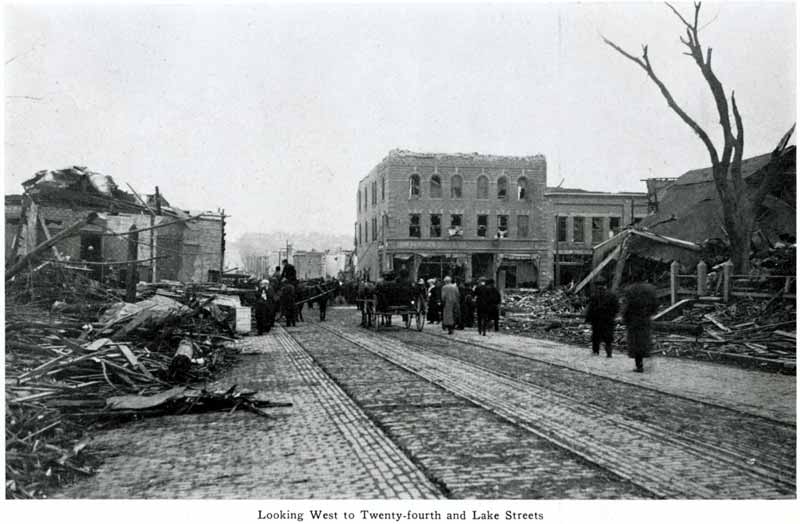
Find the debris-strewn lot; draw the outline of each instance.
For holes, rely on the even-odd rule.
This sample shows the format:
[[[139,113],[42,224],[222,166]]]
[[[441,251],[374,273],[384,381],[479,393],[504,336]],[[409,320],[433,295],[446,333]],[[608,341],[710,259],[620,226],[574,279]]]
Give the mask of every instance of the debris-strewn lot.
[[[794,300],[785,300],[779,291],[770,298],[739,296],[724,304],[718,296],[682,300],[672,308],[665,306],[656,316],[653,324],[658,353],[689,358],[728,361],[744,366],[795,373],[796,357],[796,309]],[[505,296],[503,329],[510,332],[552,339],[589,347],[591,338],[591,328],[584,320],[585,297],[572,295],[558,289],[545,291],[529,290],[513,290]],[[615,333],[616,349],[625,350],[625,326],[618,322]]]
[[[246,409],[262,414],[251,392],[206,392],[201,384],[235,361],[232,311],[215,303],[214,296],[196,287],[191,292],[173,293],[168,297],[148,292],[149,298],[133,303],[120,302],[121,291],[110,289],[75,272],[46,266],[8,281],[6,311],[6,498],[40,498],[77,475],[91,474],[102,458],[92,453],[91,435],[96,429],[137,417],[214,410]]]

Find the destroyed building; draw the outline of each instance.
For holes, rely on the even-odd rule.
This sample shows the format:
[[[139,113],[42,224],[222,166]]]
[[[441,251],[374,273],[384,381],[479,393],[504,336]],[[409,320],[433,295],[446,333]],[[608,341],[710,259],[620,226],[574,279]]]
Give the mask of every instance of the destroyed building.
[[[147,281],[172,280],[187,282],[203,282],[217,278],[223,267],[225,213],[186,211],[173,206],[159,193],[143,196],[120,189],[112,177],[77,166],[64,169],[41,171],[23,184],[24,193],[20,195],[7,195],[5,228],[7,263],[32,252],[41,243],[63,232],[78,221],[85,220],[91,212],[98,216],[80,227],[77,233],[60,240],[51,249],[50,262],[72,266],[84,266],[93,278],[104,281],[123,280],[128,267],[120,262],[137,260],[138,279]],[[132,226],[139,231],[134,252],[128,239]]]
[[[535,286],[552,281],[551,243],[552,213],[545,197],[546,177],[546,161],[543,155],[519,157],[472,154],[430,154],[393,150],[359,183],[356,197],[357,217],[355,228],[357,267],[360,276],[375,280],[382,274],[405,266],[413,278],[441,277],[449,275],[469,280],[483,276],[497,279],[500,287]]]

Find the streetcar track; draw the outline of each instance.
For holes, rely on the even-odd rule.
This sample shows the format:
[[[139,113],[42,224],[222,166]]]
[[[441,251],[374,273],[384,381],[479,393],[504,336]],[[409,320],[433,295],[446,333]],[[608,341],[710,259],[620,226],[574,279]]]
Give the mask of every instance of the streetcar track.
[[[736,448],[718,443],[708,444],[698,440],[691,441],[677,433],[664,427],[641,421],[635,421],[636,427],[628,422],[623,416],[594,407],[598,411],[615,420],[618,425],[627,427],[634,431],[651,434],[656,438],[672,442],[678,445],[689,445],[702,449],[695,452],[700,456],[704,456],[708,453],[718,456],[727,456],[729,463],[747,468],[764,476],[770,476],[781,482],[786,482],[786,478],[794,479],[796,470],[794,463],[781,463],[777,465],[762,462],[758,465],[749,463],[754,459]],[[528,384],[535,388],[547,389],[526,380],[520,379],[508,374],[461,358],[443,354],[420,343],[406,340],[399,340],[403,343],[432,351],[445,357],[460,361],[488,372],[502,376]],[[496,351],[514,356],[525,358],[521,355],[499,349],[463,341],[453,341],[460,344],[473,345],[486,349],[492,349]],[[671,396],[685,400],[694,401],[685,397],[647,387],[647,388],[660,394]],[[578,402],[569,396],[549,390],[550,395],[562,397],[566,402]],[[709,403],[705,403],[747,416],[752,414],[727,407]],[[603,378],[630,386],[639,387],[624,381],[618,380],[604,376]],[[591,375],[589,372],[567,368],[573,371]],[[450,340],[441,335],[431,334],[431,336],[444,338]],[[550,364],[550,363],[531,358],[530,360]],[[795,482],[791,481],[792,485],[796,487]],[[563,368],[567,366],[557,366]]]
[[[314,324],[318,328],[335,335],[467,400],[607,470],[612,472],[661,497],[687,495],[674,489],[674,483],[693,484],[687,492],[709,498],[720,495],[717,484],[707,487],[700,483],[666,476],[658,465],[640,464],[633,468],[625,464],[624,457],[612,446],[597,446],[590,439],[581,450],[574,443],[586,440],[583,435],[537,413],[501,399],[481,396],[479,385],[456,381],[444,374],[434,371],[443,362],[459,362],[465,378],[468,373],[478,373],[502,386],[509,395],[537,397],[550,409],[559,408],[570,416],[578,416],[585,420],[603,421],[607,429],[612,426],[617,431],[621,428],[647,439],[648,443],[685,459],[687,454],[713,465],[713,471],[732,467],[738,472],[746,475],[751,482],[756,479],[768,485],[753,489],[758,495],[758,489],[767,488],[766,493],[773,497],[795,492],[794,476],[787,480],[785,470],[775,466],[747,464],[747,458],[734,451],[717,449],[703,443],[697,444],[679,436],[666,436],[660,433],[661,429],[638,421],[627,421],[619,415],[612,415],[598,408],[577,405],[574,399],[497,372],[491,369],[448,356],[431,357],[409,347],[407,343],[365,332],[353,336],[335,328]],[[382,347],[375,347],[376,340],[382,341]],[[642,469],[649,470],[647,475],[642,475]],[[405,361],[399,355],[405,352]],[[718,478],[721,483],[725,482],[724,478]]]

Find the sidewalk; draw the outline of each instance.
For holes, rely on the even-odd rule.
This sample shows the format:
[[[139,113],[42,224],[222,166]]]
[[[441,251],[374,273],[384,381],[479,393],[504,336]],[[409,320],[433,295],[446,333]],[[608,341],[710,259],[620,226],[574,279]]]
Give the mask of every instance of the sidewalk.
[[[259,391],[258,398],[280,402],[291,402],[293,406],[268,410],[270,419],[246,412],[219,412],[150,418],[96,434],[91,444],[93,448],[105,451],[109,456],[96,475],[69,487],[52,498],[211,498],[218,499],[349,498],[372,499],[401,498],[439,498],[442,494],[420,471],[364,414],[287,334],[282,327],[277,327],[268,335],[243,339],[241,360],[219,382],[206,386],[210,390],[225,390],[232,386]]]
[[[796,425],[796,377],[792,376],[740,369],[714,363],[656,356],[645,360],[645,373],[633,373],[633,360],[622,353],[615,353],[612,359],[605,358],[604,350],[599,357],[592,355],[589,347],[583,348],[563,343],[508,334],[501,332],[490,332],[484,337],[473,330],[455,331],[454,338],[509,353],[597,375],[711,404],[727,407]]]

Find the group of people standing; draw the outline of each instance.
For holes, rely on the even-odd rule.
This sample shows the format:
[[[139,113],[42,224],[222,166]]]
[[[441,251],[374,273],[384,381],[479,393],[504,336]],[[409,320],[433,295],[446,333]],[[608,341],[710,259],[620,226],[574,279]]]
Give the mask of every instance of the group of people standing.
[[[307,291],[297,279],[297,274],[294,266],[284,259],[281,266],[276,267],[269,279],[262,280],[258,286],[255,306],[256,326],[259,335],[269,332],[277,320],[282,317],[285,321],[287,327],[295,326],[298,319],[302,321],[303,301],[297,299]],[[319,308],[321,322],[325,320],[329,293],[315,289],[313,300]]]
[[[645,283],[635,283],[625,289],[625,308],[623,312],[623,321],[626,327],[626,342],[629,356],[635,360],[635,372],[644,372],[643,359],[649,356],[652,349],[651,318],[658,308],[656,290],[652,285]],[[621,307],[617,295],[606,287],[606,282],[601,278],[597,278],[586,311],[585,319],[592,327],[592,351],[594,355],[599,355],[601,343],[604,345],[607,359],[612,357],[612,347],[617,315]]]
[[[489,326],[493,324],[494,331],[499,331],[499,310],[501,302],[501,296],[494,284],[493,280],[482,278],[475,284],[458,281],[454,281],[450,276],[446,276],[441,282],[434,278],[428,279],[425,293],[427,301],[427,313],[426,317],[429,324],[441,323],[443,329],[452,334],[456,328],[460,330],[473,327],[477,318],[477,326],[480,334],[485,336]],[[421,278],[418,284],[422,286],[427,283]]]

